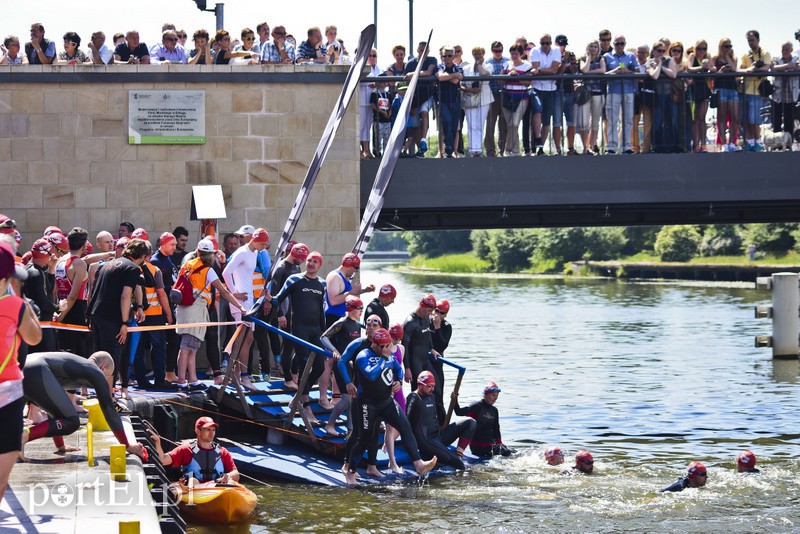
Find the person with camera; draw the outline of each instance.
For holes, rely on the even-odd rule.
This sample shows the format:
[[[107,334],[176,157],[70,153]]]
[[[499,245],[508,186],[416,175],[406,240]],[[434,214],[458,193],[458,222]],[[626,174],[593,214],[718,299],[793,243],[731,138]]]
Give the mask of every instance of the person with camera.
[[[760,126],[762,122],[760,111],[764,104],[764,95],[771,92],[771,86],[769,91],[764,91],[769,83],[766,78],[758,77],[744,77],[744,126],[746,143],[744,147],[744,151],[763,151],[764,147],[760,142]],[[769,52],[761,49],[759,32],[755,30],[749,30],[746,35],[750,50],[742,58],[740,64],[740,71],[745,73],[768,72],[772,63],[772,58]]]
[[[739,96],[737,90],[737,82],[735,78],[715,78],[714,86],[719,101],[717,113],[717,122],[718,140],[724,151],[739,151],[736,142],[739,127]],[[717,72],[724,73],[736,72],[737,68],[737,60],[734,54],[730,38],[725,37],[720,40],[718,46],[718,54],[713,59],[713,63]]]
[[[337,39],[337,26],[331,25],[326,27],[325,34],[327,41],[324,46],[327,48],[327,60],[329,64],[335,65],[339,65],[343,64],[342,57],[343,57],[342,48]]]
[[[795,103],[800,95],[800,75],[789,77],[775,77],[774,82],[774,91],[772,95],[772,123],[774,132],[794,133],[794,121],[797,114],[795,110]],[[792,53],[792,41],[786,41],[781,48],[781,57],[773,60],[772,65],[772,70],[780,72],[797,71],[800,58],[797,53]]]
[[[706,116],[711,92],[710,79],[695,79],[689,89],[689,98],[695,105],[694,115],[692,123],[692,139],[694,152],[706,152]],[[715,67],[707,51],[708,45],[706,40],[702,39],[695,43],[694,51],[688,55],[688,71],[696,73],[701,72],[715,72]]]
[[[654,82],[653,127],[653,152],[674,152],[677,141],[677,130],[676,115],[673,111],[674,103],[671,97],[671,92],[677,73],[673,60],[665,54],[666,46],[662,41],[658,41],[653,44],[652,51],[652,58],[647,63],[645,68],[648,75]]]

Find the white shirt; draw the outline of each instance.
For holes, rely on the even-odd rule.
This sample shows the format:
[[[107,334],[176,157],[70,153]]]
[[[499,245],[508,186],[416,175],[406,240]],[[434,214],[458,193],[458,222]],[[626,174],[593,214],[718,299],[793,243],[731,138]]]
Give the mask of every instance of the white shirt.
[[[98,54],[104,64],[108,65],[111,61],[113,57],[114,52],[111,48],[110,50],[104,43],[98,51]],[[93,55],[89,55],[93,58]]]
[[[258,251],[250,249],[249,244],[245,244],[237,249],[230,257],[222,273],[225,282],[229,289],[233,293],[245,293],[247,297],[245,302],[251,305],[254,301],[253,274],[256,268],[257,262]]]
[[[480,101],[481,105],[487,105],[493,102],[494,100],[488,81],[480,82]],[[462,62],[462,66],[465,76],[481,75],[480,71],[476,73],[474,64],[470,63]],[[491,74],[491,70],[484,63],[483,68]],[[469,81],[464,81],[469,87],[473,82]]]
[[[544,53],[541,48],[537,48],[532,51],[530,60],[532,64],[538,62],[539,64],[538,69],[547,69],[551,67],[554,62],[561,63],[561,51],[556,47],[552,47],[549,53]],[[555,80],[544,80],[540,81],[534,80],[532,83],[532,87],[537,90],[548,91],[554,91],[557,89]]]

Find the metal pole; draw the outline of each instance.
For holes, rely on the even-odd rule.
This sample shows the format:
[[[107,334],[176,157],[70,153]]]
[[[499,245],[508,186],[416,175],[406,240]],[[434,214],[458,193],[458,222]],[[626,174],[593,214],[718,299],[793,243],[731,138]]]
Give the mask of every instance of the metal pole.
[[[378,30],[377,32],[378,26],[378,0],[374,0],[374,25],[376,29],[375,33],[374,48],[378,49]]]
[[[224,29],[224,3],[217,3],[214,10],[216,18],[216,30]]]
[[[412,55],[415,55],[415,51],[413,33],[413,0],[409,0],[409,42],[408,57],[412,57]]]

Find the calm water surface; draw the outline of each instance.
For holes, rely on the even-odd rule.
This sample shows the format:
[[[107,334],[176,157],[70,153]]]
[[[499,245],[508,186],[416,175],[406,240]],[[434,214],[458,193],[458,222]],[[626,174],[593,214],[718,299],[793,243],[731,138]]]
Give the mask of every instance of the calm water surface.
[[[392,320],[402,322],[425,291],[450,301],[454,336],[446,356],[467,367],[460,398],[464,404],[480,397],[484,382],[495,379],[503,389],[498,402],[504,441],[521,451],[514,459],[495,461],[459,476],[412,484],[366,489],[332,489],[282,483],[259,489],[259,523],[238,529],[243,532],[304,531],[424,531],[477,532],[591,531],[790,532],[800,530],[799,394],[798,361],[772,361],[770,350],[753,348],[753,336],[770,332],[769,321],[753,319],[753,306],[769,301],[768,293],[742,287],[576,280],[506,280],[420,276],[396,273],[383,265],[366,263],[361,273],[363,283],[392,283],[398,290],[397,302],[388,309]],[[582,447],[591,450],[596,461],[593,476],[561,477],[540,458],[545,446],[559,444],[569,457]],[[711,474],[706,488],[661,495],[657,491],[684,474],[690,460],[701,460]],[[757,453],[761,475],[742,478],[735,475],[735,455],[747,448]]]

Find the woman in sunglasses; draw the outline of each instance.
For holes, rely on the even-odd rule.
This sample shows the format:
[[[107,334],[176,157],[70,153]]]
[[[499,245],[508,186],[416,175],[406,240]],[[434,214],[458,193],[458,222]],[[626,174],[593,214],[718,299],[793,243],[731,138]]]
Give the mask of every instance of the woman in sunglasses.
[[[706,152],[706,116],[711,95],[711,82],[709,78],[695,79],[693,84],[690,88],[689,95],[690,101],[694,103],[694,116],[692,122],[692,148],[694,152]],[[702,39],[696,42],[694,50],[688,57],[688,71],[696,73],[717,71],[707,51],[708,47],[707,41]]]
[[[79,35],[75,32],[68,32],[63,35],[64,43],[64,51],[58,53],[57,64],[67,64],[71,65],[87,63],[92,63],[83,51],[79,50],[81,39]]]
[[[739,101],[736,77],[714,79],[714,88],[719,96],[719,106],[717,112],[717,120],[718,142],[721,146],[723,151],[738,151],[737,140],[737,134],[739,127]],[[724,38],[719,41],[718,54],[713,59],[713,64],[717,72],[724,73],[736,72],[738,64],[729,38]]]

